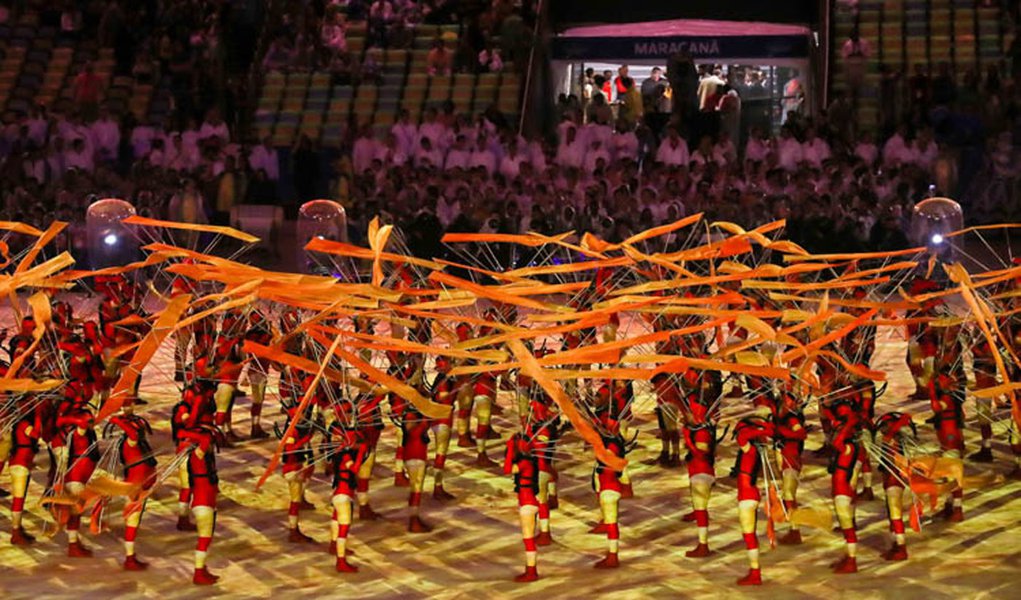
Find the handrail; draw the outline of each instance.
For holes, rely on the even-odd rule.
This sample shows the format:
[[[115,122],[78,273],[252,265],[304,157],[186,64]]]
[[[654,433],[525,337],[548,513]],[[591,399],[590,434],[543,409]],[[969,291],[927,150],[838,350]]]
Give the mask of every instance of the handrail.
[[[528,66],[526,72],[525,85],[523,86],[519,113],[519,123],[518,136],[522,135],[529,96],[531,82],[534,65],[535,54],[538,43],[538,33],[543,14],[544,0],[539,0],[536,10],[536,16],[532,34],[532,42],[529,57]]]

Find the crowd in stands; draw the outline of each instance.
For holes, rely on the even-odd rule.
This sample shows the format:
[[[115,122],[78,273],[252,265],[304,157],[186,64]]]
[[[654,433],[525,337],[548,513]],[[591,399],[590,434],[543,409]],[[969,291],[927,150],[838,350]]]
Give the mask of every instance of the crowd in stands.
[[[118,48],[118,68],[139,77],[172,78],[177,102],[163,122],[143,122],[113,114],[99,101],[98,82],[86,64],[75,81],[75,109],[59,115],[40,107],[7,123],[0,135],[0,151],[4,218],[43,225],[55,217],[81,224],[90,201],[109,196],[129,199],[141,214],[160,218],[225,223],[233,205],[297,203],[317,197],[333,197],[347,206],[351,238],[357,242],[376,213],[402,227],[414,252],[442,254],[439,238],[444,231],[543,232],[592,231],[612,241],[695,212],[749,227],[786,217],[789,237],[813,251],[883,250],[906,246],[910,210],[918,200],[937,193],[957,197],[990,167],[1004,177],[1017,175],[1018,99],[1013,81],[991,69],[982,79],[941,70],[931,80],[923,70],[908,79],[889,124],[893,129],[876,140],[866,127],[857,127],[852,100],[838,94],[827,109],[809,118],[802,103],[784,107],[785,124],[774,133],[765,126],[740,127],[741,92],[757,83],[707,66],[702,71],[697,109],[716,115],[711,127],[696,128],[674,116],[662,71],[638,83],[623,68],[614,76],[589,74],[587,98],[561,98],[559,126],[547,135],[520,135],[517,126],[493,108],[476,116],[458,114],[451,103],[427,109],[420,123],[404,112],[384,136],[375,136],[370,125],[353,124],[339,153],[331,155],[303,135],[291,149],[274,147],[271,138],[251,139],[223,95],[199,93],[225,56],[223,3],[196,1],[164,4],[155,16],[129,2],[104,2],[96,18],[73,18],[75,35],[96,35]],[[503,69],[505,59],[521,66],[521,56],[497,49],[488,35],[528,16],[529,11],[496,1],[466,16],[442,0],[351,2],[295,3],[273,31],[261,64],[265,68],[307,68],[354,60],[346,49],[345,28],[352,19],[366,19],[375,45],[402,44],[401,32],[420,22],[465,22],[472,40],[451,54],[442,43],[430,50],[429,72]]]

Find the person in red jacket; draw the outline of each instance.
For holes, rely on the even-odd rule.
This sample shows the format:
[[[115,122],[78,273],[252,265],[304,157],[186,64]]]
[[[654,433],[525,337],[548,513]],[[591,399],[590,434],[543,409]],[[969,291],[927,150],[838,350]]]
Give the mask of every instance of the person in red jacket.
[[[409,499],[408,503],[411,511],[409,518],[408,531],[414,533],[423,533],[431,531],[431,527],[421,520],[419,513],[426,470],[426,462],[428,457],[429,435],[431,420],[419,412],[412,404],[408,404],[403,408],[401,421],[402,435],[402,453],[405,466],[407,470],[410,488]]]
[[[802,458],[807,432],[801,401],[790,386],[781,391],[773,419],[775,427],[775,437],[778,462],[781,466],[782,490],[784,508],[789,516],[797,507],[797,495],[803,463]],[[792,545],[802,543],[801,534],[797,524],[789,520],[789,531],[777,541],[782,544]]]
[[[261,427],[261,416],[264,403],[268,377],[272,362],[264,358],[253,355],[249,357],[249,363],[247,373],[247,378],[250,385],[252,402],[250,410],[250,439],[262,439],[267,438],[269,434]],[[273,335],[269,321],[259,310],[253,310],[248,316],[248,329],[244,336],[245,340],[254,342],[265,346],[272,343]]]
[[[434,499],[444,501],[451,500],[455,497],[444,489],[443,480],[446,459],[449,448],[453,418],[454,405],[456,401],[457,391],[455,378],[450,375],[451,364],[448,358],[440,356],[434,361],[437,374],[432,386],[432,393],[434,402],[451,407],[449,412],[446,416],[434,420],[431,426],[436,442],[436,447],[434,463]]]
[[[597,458],[593,478],[599,502],[602,519],[601,524],[591,531],[596,532],[606,532],[608,547],[606,556],[593,565],[597,569],[619,568],[619,526],[618,522],[619,504],[624,489],[620,471],[615,470]],[[623,459],[626,453],[625,441],[620,432],[619,423],[611,411],[602,411],[597,421],[604,446],[609,451]]]
[[[188,451],[190,444],[179,436],[185,430],[214,424],[216,408],[213,396],[215,391],[214,370],[208,359],[200,355],[193,363],[191,370],[187,374],[188,380],[181,400],[171,409],[171,437],[176,446],[176,451],[179,455]],[[195,526],[190,521],[192,488],[191,488],[187,461],[181,461],[178,473],[180,489],[179,494],[177,530],[182,531],[195,531]]]
[[[218,488],[218,477],[215,458],[216,448],[224,436],[215,426],[201,425],[179,432],[179,438],[189,446],[187,464],[189,479],[191,486],[191,508],[198,534],[198,540],[195,553],[193,583],[197,585],[211,585],[216,583],[219,577],[210,573],[206,565],[208,551],[214,534]]]
[[[684,553],[688,558],[702,558],[710,556],[712,552],[708,545],[708,535],[709,519],[708,506],[711,492],[715,482],[715,453],[717,441],[715,420],[711,414],[709,404],[713,399],[698,393],[692,393],[688,395],[684,414],[684,440],[688,455],[686,461],[692,506],[692,514],[684,520],[693,520],[697,527],[698,542],[695,548]]]
[[[312,539],[301,531],[299,526],[300,512],[304,498],[304,489],[312,473],[312,454],[311,441],[314,431],[311,420],[311,402],[304,411],[299,411],[299,405],[284,405],[283,408],[287,415],[287,424],[278,430],[278,435],[283,437],[291,422],[296,422],[293,432],[283,440],[283,457],[281,468],[284,478],[287,482],[289,493],[288,522],[288,541],[292,543],[311,543]],[[310,375],[303,384],[308,386],[314,378]]]
[[[333,473],[333,495],[331,501],[333,512],[331,523],[331,544],[330,549],[336,558],[335,571],[343,573],[357,572],[358,568],[347,561],[347,541],[352,519],[352,507],[356,492],[358,474],[367,455],[367,446],[364,439],[355,430],[346,428],[342,422],[336,420],[330,427],[329,432],[332,451],[331,469]]]
[[[79,398],[79,402],[67,405],[57,417],[56,426],[63,435],[66,450],[64,484],[64,491],[71,497],[80,498],[85,490],[86,485],[92,476],[101,457],[94,428],[94,416],[87,406],[85,399]],[[71,507],[67,518],[66,529],[68,542],[67,555],[73,558],[82,558],[91,557],[92,553],[82,542],[80,537],[81,513],[77,507]]]
[[[525,553],[526,564],[525,571],[513,579],[517,582],[529,582],[538,580],[537,563],[536,521],[540,508],[538,495],[539,487],[539,462],[534,441],[526,432],[519,432],[508,440],[504,469],[505,475],[513,475],[515,492],[517,496],[519,516]]]
[[[149,442],[152,431],[149,421],[133,413],[133,398],[122,404],[122,413],[111,418],[109,424],[122,430],[122,435],[117,441],[117,455],[124,472],[124,481],[131,484],[135,491],[128,499],[128,503],[125,508],[125,528],[123,540],[125,552],[124,570],[133,571],[145,570],[149,564],[138,559],[135,550],[135,542],[147,500],[141,497],[156,484],[156,470],[157,462]]]
[[[916,437],[915,426],[909,414],[898,412],[891,412],[881,415],[876,422],[876,441],[884,458],[879,467],[882,476],[891,531],[894,538],[891,548],[882,555],[884,559],[890,561],[901,561],[907,559],[905,527],[903,517],[903,496],[905,488],[910,482],[910,478],[905,451],[905,442]]]
[[[856,486],[856,469],[859,459],[860,447],[858,437],[861,431],[863,420],[858,412],[857,405],[847,398],[841,398],[832,402],[829,408],[834,422],[834,433],[831,441],[833,450],[829,468],[831,475],[831,494],[835,512],[845,539],[846,555],[832,564],[834,572],[840,574],[857,573],[856,557],[857,541],[854,513],[854,501]]]
[[[35,457],[39,450],[40,442],[46,436],[47,402],[32,395],[26,395],[19,400],[25,408],[20,411],[21,416],[14,422],[12,429],[11,449],[8,461],[11,480],[11,521],[12,531],[10,540],[12,545],[23,546],[34,542],[35,538],[24,530],[22,518],[26,496]]]
[[[774,425],[762,417],[748,417],[740,421],[735,428],[735,437],[738,445],[737,470],[738,511],[742,534],[747,550],[749,570],[745,576],[737,580],[738,586],[761,585],[762,581],[757,536],[757,513],[761,496],[757,486],[762,465],[763,455],[774,433]]]

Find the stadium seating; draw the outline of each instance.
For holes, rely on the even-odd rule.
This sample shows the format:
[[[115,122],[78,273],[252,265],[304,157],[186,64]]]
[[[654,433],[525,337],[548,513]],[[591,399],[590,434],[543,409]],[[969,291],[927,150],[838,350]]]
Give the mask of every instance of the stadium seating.
[[[984,7],[973,0],[862,0],[858,3],[860,35],[872,44],[873,53],[868,65],[864,89],[859,91],[859,110],[862,126],[871,129],[878,125],[878,106],[879,64],[884,63],[908,77],[915,64],[922,64],[933,73],[940,62],[948,62],[959,78],[969,68],[981,73],[991,64],[998,64],[1011,43],[1004,22],[1005,17],[998,6]],[[839,3],[834,15],[833,60],[831,74],[831,90],[847,90],[839,52],[841,46],[853,30],[854,14]]]

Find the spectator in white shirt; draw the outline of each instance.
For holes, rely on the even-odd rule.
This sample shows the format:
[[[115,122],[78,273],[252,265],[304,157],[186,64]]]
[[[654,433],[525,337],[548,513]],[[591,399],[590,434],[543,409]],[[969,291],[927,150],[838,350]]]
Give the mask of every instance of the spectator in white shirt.
[[[437,120],[437,110],[430,106],[425,112],[422,124],[419,126],[417,131],[419,140],[423,138],[428,137],[434,147],[442,152],[448,148],[449,144],[448,138],[449,132],[447,126]]]
[[[671,166],[685,166],[689,163],[690,157],[688,147],[686,141],[681,137],[676,127],[669,127],[667,138],[661,142],[656,154],[656,162]]]
[[[368,126],[364,126],[360,132],[354,143],[352,151],[352,167],[354,168],[355,174],[360,175],[371,167],[373,159],[378,157],[378,151],[377,142],[372,136],[372,129]],[[397,138],[392,132],[389,137],[394,139],[398,150],[405,158],[407,155],[403,147],[396,142]],[[384,160],[384,166],[388,166],[388,162]]]
[[[718,141],[714,147],[714,153],[723,157],[724,163],[729,164],[736,162],[738,157],[736,147],[729,132],[721,130]]]
[[[218,109],[214,108],[208,111],[206,120],[202,124],[198,131],[198,140],[200,141],[217,139],[222,146],[230,141],[230,134],[227,126],[220,116]]]
[[[527,160],[519,151],[519,145],[517,139],[512,139],[509,144],[507,152],[500,163],[499,171],[509,182],[520,175],[521,164]]]
[[[138,159],[148,155],[152,147],[152,142],[154,138],[163,136],[157,136],[155,129],[150,124],[140,124],[133,129],[131,135],[131,142],[134,159]]]
[[[921,130],[916,138],[914,146],[913,161],[917,166],[931,174],[939,156],[939,148],[932,135],[928,130]]]
[[[828,160],[831,156],[831,152],[828,144],[822,139],[817,137],[814,128],[808,127],[805,132],[805,140],[802,144],[802,152],[803,160],[815,168],[821,167],[823,161]]]
[[[638,160],[639,142],[636,134],[629,126],[626,120],[618,119],[617,124],[617,130],[613,137],[609,147],[615,160],[627,159]]]
[[[488,147],[485,136],[478,136],[475,149],[471,153],[469,160],[469,168],[483,167],[487,173],[491,175],[496,171],[496,156]]]
[[[789,127],[785,126],[781,128],[780,138],[777,143],[778,166],[788,172],[793,172],[797,170],[800,164],[804,160],[803,147],[793,135]]]
[[[451,170],[456,168],[467,169],[471,153],[467,146],[467,137],[463,134],[458,134],[455,139],[454,144],[450,149],[447,154],[444,166],[445,170]]]
[[[583,165],[584,159],[585,149],[581,141],[577,139],[577,129],[573,126],[566,128],[566,136],[559,146],[556,155],[555,162],[562,167],[572,167],[579,168]]]
[[[883,163],[888,166],[895,166],[899,165],[903,162],[910,162],[911,156],[910,144],[907,138],[907,127],[904,125],[899,125],[894,135],[887,140],[883,147]]]
[[[362,152],[370,152],[374,147],[375,151],[374,158],[380,161],[385,166],[402,166],[408,162],[408,157],[401,151],[393,134],[389,133],[386,137],[384,144],[378,144],[371,136],[361,137],[356,143],[355,151],[358,152],[358,144],[362,143]],[[366,169],[371,165],[371,159],[366,160]]]
[[[107,161],[114,160],[117,156],[118,148],[120,140],[120,131],[119,124],[111,117],[108,109],[104,107],[100,109],[100,118],[92,124],[91,128],[92,132],[92,136],[96,144],[96,150],[102,160]]]
[[[603,146],[601,139],[593,139],[590,144],[583,161],[583,169],[585,173],[590,175],[594,173],[598,170],[605,170],[606,165],[610,163],[610,156],[607,150]]]
[[[462,213],[462,207],[457,197],[462,195],[463,186],[460,185],[456,193],[448,193],[444,195],[442,200],[437,202],[436,211],[436,215],[442,225],[446,228]]]
[[[395,136],[398,146],[405,155],[410,156],[417,147],[418,143],[418,128],[410,119],[410,114],[407,109],[402,109],[399,114],[399,119],[391,128],[391,132]]]
[[[171,138],[171,147],[167,149],[164,158],[164,166],[169,169],[181,172],[187,172],[192,170],[198,165],[199,161],[197,153],[185,145],[183,141],[183,136],[179,133],[175,133]]]
[[[84,138],[77,138],[72,141],[70,150],[65,153],[66,167],[79,169],[91,173],[94,169],[94,162],[92,154],[88,150]]]
[[[272,144],[272,137],[268,135],[264,137],[262,144],[252,149],[249,159],[249,165],[253,171],[264,170],[269,180],[275,182],[279,181],[280,173],[280,165],[278,152]]]
[[[877,147],[872,138],[872,135],[866,131],[859,136],[859,140],[855,146],[854,154],[870,167],[875,165],[877,161],[879,152]]]
[[[725,158],[716,152],[710,135],[703,135],[696,149],[691,155],[689,160],[698,165],[703,166],[711,162],[721,166],[725,163]]]
[[[771,150],[771,144],[769,138],[766,137],[762,128],[758,126],[752,126],[750,133],[749,138],[746,144],[745,155],[745,161],[764,162]]]
[[[423,136],[420,141],[420,144],[415,156],[415,166],[421,168],[433,168],[440,169],[443,165],[443,156],[441,152],[433,146],[432,141],[429,137]]]

